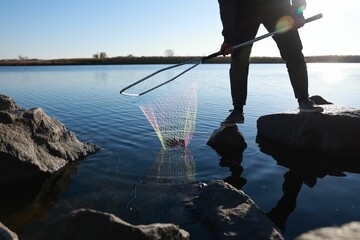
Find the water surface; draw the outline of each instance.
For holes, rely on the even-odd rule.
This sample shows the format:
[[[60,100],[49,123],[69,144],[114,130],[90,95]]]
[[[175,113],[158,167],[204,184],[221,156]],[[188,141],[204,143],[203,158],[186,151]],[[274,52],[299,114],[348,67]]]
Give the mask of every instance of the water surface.
[[[305,164],[301,171],[307,176],[313,176],[317,181],[310,183],[298,178],[298,174],[279,164],[270,156],[260,151],[256,138],[256,120],[263,115],[295,109],[297,105],[283,64],[253,64],[250,69],[248,102],[245,108],[245,123],[238,126],[248,145],[234,169],[220,162],[221,157],[206,144],[209,137],[227,115],[231,105],[228,77],[228,65],[216,64],[203,64],[169,85],[153,93],[153,97],[163,96],[172,91],[181,91],[191,82],[197,85],[197,107],[195,132],[187,149],[180,151],[164,151],[156,134],[139,107],[142,101],[150,101],[151,97],[135,100],[119,94],[120,89],[146,75],[163,67],[162,65],[57,66],[29,67],[0,67],[0,93],[10,96],[23,108],[41,107],[49,115],[59,120],[81,140],[102,146],[101,151],[72,166],[58,179],[49,180],[51,184],[58,183],[57,188],[52,193],[46,192],[41,198],[15,201],[11,207],[2,206],[0,210],[0,220],[21,236],[32,236],[35,226],[79,208],[89,208],[110,212],[133,224],[157,222],[174,222],[190,232],[194,239],[205,231],[202,226],[178,213],[182,206],[179,201],[194,194],[193,184],[218,179],[227,179],[235,175],[235,181],[241,181],[242,190],[252,198],[259,207],[268,213],[274,209],[284,194],[283,184],[294,190],[285,202],[293,206],[282,210],[285,225],[283,229],[285,238],[291,239],[305,231],[320,227],[337,225],[360,220],[360,195],[356,194],[360,185],[359,168],[356,164],[345,169],[344,176],[311,173],[313,166]],[[308,64],[311,95],[320,95],[329,101],[339,105],[360,108],[360,64]]]

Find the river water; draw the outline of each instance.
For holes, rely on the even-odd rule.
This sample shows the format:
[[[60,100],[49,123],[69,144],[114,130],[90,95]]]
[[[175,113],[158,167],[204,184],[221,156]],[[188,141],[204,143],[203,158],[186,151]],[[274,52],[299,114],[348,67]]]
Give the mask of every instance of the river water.
[[[19,192],[11,196],[15,200],[0,208],[0,221],[26,239],[34,235],[34,229],[41,228],[43,223],[79,208],[89,208],[113,213],[124,220],[134,224],[158,222],[174,222],[190,232],[192,239],[206,236],[204,228],[193,220],[177,214],[179,201],[194,194],[194,184],[216,180],[230,179],[255,201],[257,205],[267,213],[279,214],[280,227],[286,239],[291,239],[306,231],[320,227],[338,225],[360,219],[360,178],[359,163],[327,172],[314,173],[312,165],[305,165],[301,170],[308,178],[293,180],[293,169],[277,162],[273,157],[260,151],[256,138],[257,133],[256,122],[260,116],[290,110],[297,108],[285,66],[281,64],[252,64],[250,70],[248,100],[245,110],[245,123],[238,126],[247,144],[238,162],[231,167],[221,162],[221,156],[206,144],[213,131],[219,127],[219,123],[226,117],[231,106],[228,77],[228,64],[203,64],[176,80],[142,97],[131,97],[118,94],[121,88],[166,65],[135,65],[0,67],[0,93],[10,96],[23,108],[41,107],[49,115],[59,120],[82,141],[93,143],[102,147],[101,151],[69,167],[59,180],[53,178],[49,183],[57,185],[56,189],[36,197],[24,197]],[[319,95],[338,105],[360,108],[360,64],[309,63],[310,95]],[[187,149],[178,150],[164,150],[161,140],[139,107],[156,100],[167,106],[159,114],[166,118],[179,119],[184,118],[176,112],[181,104],[189,104],[189,97],[193,101],[191,122],[193,134],[187,141]],[[174,93],[188,93],[175,100]],[[320,165],[321,170],[328,167]]]

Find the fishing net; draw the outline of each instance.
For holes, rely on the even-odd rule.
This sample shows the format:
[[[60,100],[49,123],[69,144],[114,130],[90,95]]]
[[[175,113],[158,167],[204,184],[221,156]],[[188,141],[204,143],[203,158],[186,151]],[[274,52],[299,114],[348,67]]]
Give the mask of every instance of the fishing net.
[[[154,130],[161,144],[162,149],[157,156],[146,177],[142,179],[141,183],[137,184],[134,189],[134,195],[127,204],[128,209],[136,214],[139,219],[148,223],[157,222],[174,222],[178,224],[184,224],[192,222],[185,210],[184,200],[194,192],[192,183],[195,181],[195,162],[187,147],[189,144],[195,131],[197,110],[197,85],[195,80],[198,76],[196,71],[183,75],[191,66],[197,66],[192,63],[172,69],[169,69],[146,80],[137,85],[131,90],[133,94],[147,92],[136,97],[130,97],[133,101],[140,109]],[[183,76],[175,81],[170,81],[178,76]],[[147,91],[157,86],[162,86],[153,90]]]
[[[188,149],[172,148],[173,149],[162,150],[160,151],[150,169],[148,174],[151,179],[155,179],[160,183],[171,183],[173,184],[186,183],[195,181],[195,169],[196,165],[192,155]]]
[[[164,149],[176,147],[187,147],[190,142],[195,129],[197,108],[197,100],[196,85],[193,84],[174,94],[164,96],[155,100],[140,104],[140,108],[153,128],[159,139]]]
[[[134,188],[134,195],[127,204],[129,211],[134,212],[140,221],[147,223],[162,222],[171,222],[177,224],[186,224],[192,221],[190,216],[187,210],[186,199],[193,199],[198,193],[198,185],[194,184],[195,178],[195,161],[189,149],[175,148],[166,150],[162,149],[158,154],[148,173]]]
[[[176,148],[186,148],[189,144],[195,131],[197,108],[197,87],[195,79],[196,79],[196,70],[195,72],[183,76],[176,81],[170,82],[152,91],[137,97],[129,97],[135,99],[137,104],[154,130],[161,143],[163,149]],[[189,66],[182,66],[177,68],[171,69],[148,79],[140,84],[136,85],[131,91],[142,92],[169,80],[183,71],[189,68]]]

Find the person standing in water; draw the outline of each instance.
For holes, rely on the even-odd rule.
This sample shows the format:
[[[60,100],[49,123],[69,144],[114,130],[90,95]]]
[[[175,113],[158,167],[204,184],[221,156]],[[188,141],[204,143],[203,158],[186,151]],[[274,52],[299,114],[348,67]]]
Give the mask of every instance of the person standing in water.
[[[309,113],[319,113],[324,109],[316,105],[309,99],[307,66],[302,52],[303,46],[297,29],[303,26],[305,23],[303,12],[306,6],[306,0],[219,0],[220,16],[223,27],[222,35],[224,36],[224,40],[219,51],[225,56],[231,53],[230,80],[231,94],[234,107],[230,114],[221,124],[221,126],[232,126],[238,123],[244,123],[244,117],[243,108],[246,103],[247,93],[247,85],[249,69],[249,62],[252,45],[244,47],[238,49],[234,49],[234,45],[254,39],[261,24],[270,32],[275,31],[277,25],[281,19],[286,19],[288,23],[292,25],[292,29],[283,33],[274,35],[273,37],[280,52],[281,58],[285,61],[291,83],[294,93],[299,105],[300,112]]]

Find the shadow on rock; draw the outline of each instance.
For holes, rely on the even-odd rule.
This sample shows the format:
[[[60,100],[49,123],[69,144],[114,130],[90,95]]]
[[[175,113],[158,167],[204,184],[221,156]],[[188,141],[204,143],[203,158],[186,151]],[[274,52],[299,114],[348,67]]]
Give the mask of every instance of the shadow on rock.
[[[311,188],[315,186],[318,180],[327,176],[334,176],[341,177],[346,176],[346,172],[353,173],[360,173],[360,163],[357,156],[352,156],[349,154],[340,153],[331,155],[318,152],[304,152],[287,147],[258,135],[256,140],[259,145],[261,151],[273,157],[279,165],[286,167],[288,170],[284,175],[284,181],[282,187],[283,195],[276,205],[267,215],[282,231],[285,231],[285,227],[288,216],[293,212],[296,207],[296,200],[303,184],[304,184]]]

